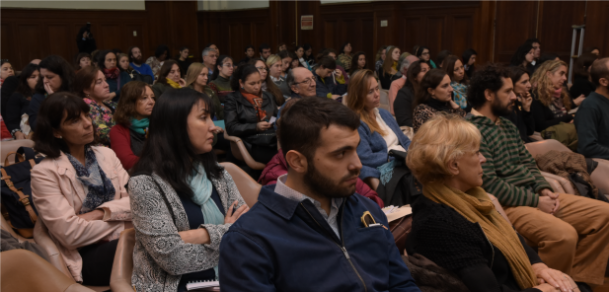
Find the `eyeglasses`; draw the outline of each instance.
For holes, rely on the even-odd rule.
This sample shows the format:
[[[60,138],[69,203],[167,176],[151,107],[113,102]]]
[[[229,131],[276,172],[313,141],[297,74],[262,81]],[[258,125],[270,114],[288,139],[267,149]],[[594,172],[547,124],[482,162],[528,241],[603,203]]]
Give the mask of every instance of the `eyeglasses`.
[[[265,67],[255,67],[260,71],[266,71],[269,70]]]
[[[308,86],[310,86],[313,81],[313,80],[314,79],[310,78],[308,79],[307,79],[301,82],[294,83],[294,85],[305,84]]]

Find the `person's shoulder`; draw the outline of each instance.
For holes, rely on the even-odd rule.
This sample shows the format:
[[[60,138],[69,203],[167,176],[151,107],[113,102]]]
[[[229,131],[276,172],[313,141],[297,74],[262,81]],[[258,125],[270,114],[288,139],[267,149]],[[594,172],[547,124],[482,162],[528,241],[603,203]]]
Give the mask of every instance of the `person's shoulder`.
[[[91,146],[92,150],[95,152],[96,152],[104,158],[107,159],[117,159],[116,153],[111,149],[105,146]]]

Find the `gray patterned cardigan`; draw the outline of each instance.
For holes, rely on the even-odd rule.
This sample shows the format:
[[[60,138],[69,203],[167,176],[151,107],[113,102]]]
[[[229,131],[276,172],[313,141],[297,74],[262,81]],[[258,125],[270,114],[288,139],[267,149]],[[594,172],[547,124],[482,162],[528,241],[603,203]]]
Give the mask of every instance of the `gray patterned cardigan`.
[[[184,243],[178,232],[190,229],[186,213],[180,200],[174,189],[156,174],[151,175],[138,175],[130,178],[128,188],[131,200],[131,207],[136,240],[133,256],[134,267],[132,277],[132,284],[135,291],[158,292],[176,292],[182,274],[210,269],[219,263],[219,249],[221,238],[232,224],[212,225],[204,223],[201,227],[207,228],[210,238],[210,244],[199,245]],[[212,183],[220,197],[224,210],[228,210],[231,203],[238,199],[238,207],[245,204],[231,176],[227,171],[223,170],[221,179],[212,179]],[[153,180],[154,177],[165,193],[176,220],[175,225],[167,207]]]

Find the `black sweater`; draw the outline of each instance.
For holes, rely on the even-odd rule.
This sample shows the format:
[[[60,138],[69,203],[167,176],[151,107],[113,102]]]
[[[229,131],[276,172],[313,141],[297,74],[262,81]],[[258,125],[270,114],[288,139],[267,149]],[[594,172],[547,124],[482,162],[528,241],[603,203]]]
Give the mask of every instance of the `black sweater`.
[[[21,93],[15,92],[10,97],[6,106],[7,107],[5,116],[3,116],[6,125],[11,134],[15,134],[13,133],[21,130],[20,124],[21,120],[21,116],[27,111],[30,101],[24,97]]]
[[[399,126],[406,126],[413,127],[413,111],[414,93],[407,86],[403,86],[398,92],[393,106],[394,108],[395,117]]]
[[[576,76],[570,89],[569,88],[569,93],[572,100],[577,98],[582,94],[587,97],[590,93],[596,90],[596,86],[585,77],[581,76]]]
[[[426,257],[438,265],[457,274],[471,292],[492,292],[496,291],[505,292],[524,291],[528,292],[541,291],[535,288],[520,290],[505,256],[495,247],[488,240],[479,224],[470,222],[453,209],[447,206],[436,203],[423,196],[413,203],[413,219],[412,230],[407,240],[407,248],[408,254],[418,253]],[[526,245],[523,238],[518,235],[523,246],[532,265],[541,261],[535,251]]]
[[[522,111],[519,107],[519,102],[517,101],[511,114],[504,117],[510,120],[518,128],[522,141],[526,143],[534,142],[529,136],[533,135],[535,131],[535,125],[533,117],[530,110],[529,112]]]
[[[534,120],[535,130],[536,131],[540,132],[551,126],[559,124],[561,122],[569,123],[573,118],[572,114],[567,114],[560,118],[556,118],[554,114],[550,108],[541,103],[538,99],[534,98],[532,102],[530,110]]]

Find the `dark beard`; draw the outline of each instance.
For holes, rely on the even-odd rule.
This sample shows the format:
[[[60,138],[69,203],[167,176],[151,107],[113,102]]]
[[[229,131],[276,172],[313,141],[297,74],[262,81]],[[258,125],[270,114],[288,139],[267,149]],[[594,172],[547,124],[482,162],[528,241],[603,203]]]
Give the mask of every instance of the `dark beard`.
[[[511,102],[507,104],[509,105],[504,106],[499,103],[499,99],[496,98],[492,104],[491,105],[491,110],[493,114],[494,115],[498,117],[499,116],[507,116],[511,114],[513,109],[513,103]]]
[[[141,55],[140,57],[136,59],[135,57],[131,56],[130,59],[131,62],[139,66],[139,64],[140,66],[143,62]]]
[[[304,182],[309,186],[311,190],[317,194],[327,198],[339,198],[348,197],[354,194],[355,190],[355,184],[353,189],[348,189],[342,188],[335,184],[317,171],[317,170],[314,166],[312,161],[308,161],[309,168],[307,173],[304,177]],[[347,176],[341,179],[339,183],[346,179],[359,175],[359,170],[351,173]]]

